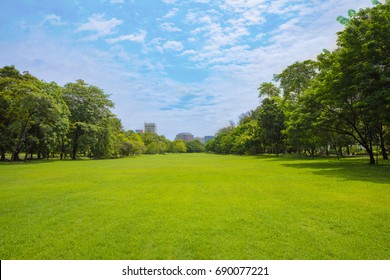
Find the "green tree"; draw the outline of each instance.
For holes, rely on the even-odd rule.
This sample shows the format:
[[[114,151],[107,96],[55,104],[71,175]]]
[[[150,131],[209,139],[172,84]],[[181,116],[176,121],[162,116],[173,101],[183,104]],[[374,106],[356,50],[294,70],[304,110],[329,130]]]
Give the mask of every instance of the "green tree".
[[[274,75],[274,81],[280,82],[280,86],[283,90],[283,100],[290,102],[296,102],[303,93],[309,86],[311,81],[315,76],[317,72],[317,65],[315,61],[310,60],[306,60],[302,62],[296,62],[290,65],[279,74]]]
[[[386,23],[390,21],[390,4],[384,4],[359,11],[350,21],[345,30],[339,33],[338,42],[338,49],[331,53],[325,50],[319,57],[321,70],[316,83],[317,98],[323,107],[323,119],[329,120],[325,123],[330,130],[352,137],[365,148],[370,158],[370,164],[375,164],[374,151],[374,143],[381,143],[383,157],[387,159],[385,138],[383,134],[384,128],[389,125],[390,91],[390,37]]]
[[[259,86],[258,91],[259,89],[259,98],[266,97],[270,99],[271,99],[279,97],[280,93],[280,89],[274,84],[270,82],[264,82]]]
[[[8,150],[12,153],[11,160],[19,160],[19,154],[23,149],[26,153],[31,152],[31,148],[35,145],[41,147],[47,156],[54,147],[60,135],[66,133],[68,126],[68,110],[62,98],[60,88],[54,83],[49,84],[39,80],[27,72],[22,75],[13,67],[6,67],[1,70],[0,80],[1,102],[2,110],[4,114],[2,125],[8,136],[1,140]]]
[[[186,143],[184,141],[180,140],[175,140],[170,143],[168,148],[168,152],[173,153],[186,153],[187,151]]]
[[[187,152],[190,153],[200,153],[205,151],[205,146],[201,141],[197,140],[193,140],[185,143],[186,144]]]
[[[150,132],[146,132],[141,134],[140,134],[145,145],[145,153],[148,154],[162,154],[168,151],[168,146],[169,148],[170,141],[165,138],[164,136],[160,136],[156,134]]]
[[[80,145],[83,145],[84,149],[85,150],[99,142],[99,137],[100,137],[107,132],[106,124],[111,115],[110,108],[113,108],[113,103],[108,99],[108,95],[106,94],[100,89],[98,87],[86,84],[83,80],[79,80],[75,83],[69,83],[64,86],[64,99],[68,106],[71,113],[70,120],[71,123],[69,136],[71,147],[71,158],[76,160]]]
[[[235,128],[231,125],[230,125],[219,130],[213,139],[209,141],[206,145],[206,150],[210,152],[214,152],[220,154],[228,154],[232,152],[232,150],[235,141],[233,133]]]
[[[10,126],[13,121],[12,111],[10,109],[10,103],[12,102],[13,92],[13,88],[17,86],[22,78],[22,74],[12,66],[6,66],[0,69],[0,133],[0,147],[1,161],[5,161],[5,155],[7,152],[11,152],[14,141],[14,138],[11,131]]]
[[[140,134],[134,132],[134,131],[130,131],[126,133],[126,137],[123,142],[121,148],[121,155],[123,156],[138,155],[144,153],[145,149],[145,145]]]
[[[261,141],[265,146],[272,150],[277,154],[283,150],[284,146],[284,136],[282,132],[285,128],[284,123],[284,113],[279,104],[274,100],[267,98],[262,101],[262,104],[259,111],[258,120],[260,129]]]

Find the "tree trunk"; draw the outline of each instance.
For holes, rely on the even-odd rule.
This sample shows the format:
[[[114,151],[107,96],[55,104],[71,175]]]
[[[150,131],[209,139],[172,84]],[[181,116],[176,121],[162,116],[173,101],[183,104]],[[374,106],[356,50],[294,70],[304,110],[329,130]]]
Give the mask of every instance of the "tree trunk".
[[[61,146],[60,159],[61,161],[64,157],[65,149],[65,143],[64,136],[62,136],[61,139]]]
[[[380,143],[381,151],[383,159],[384,160],[388,160],[388,155],[386,151],[385,145],[385,141],[383,135],[383,127],[381,126],[379,131]]]
[[[375,165],[376,163],[373,151],[372,141],[370,139],[368,148],[366,148],[367,153],[368,152],[370,159],[370,165]]]
[[[13,151],[11,156],[11,160],[12,162],[15,161],[20,161],[19,155],[19,151]]]
[[[367,151],[369,155],[370,159],[370,165],[375,165],[376,163],[374,155],[372,149]]]
[[[77,126],[75,133],[75,135],[73,141],[72,153],[71,156],[72,160],[76,160],[77,158],[77,151],[79,146],[79,142],[78,144],[80,134],[79,132],[80,128],[78,127]]]
[[[0,161],[5,161],[6,160],[5,153],[6,152],[1,152],[1,156]]]
[[[338,152],[340,156],[340,157],[344,157],[343,156],[342,146],[340,145],[338,149],[339,152]]]
[[[26,151],[24,159],[25,163],[28,159],[28,156],[29,152],[27,151]]]
[[[75,160],[77,158],[78,142],[74,142],[71,156],[72,160]]]

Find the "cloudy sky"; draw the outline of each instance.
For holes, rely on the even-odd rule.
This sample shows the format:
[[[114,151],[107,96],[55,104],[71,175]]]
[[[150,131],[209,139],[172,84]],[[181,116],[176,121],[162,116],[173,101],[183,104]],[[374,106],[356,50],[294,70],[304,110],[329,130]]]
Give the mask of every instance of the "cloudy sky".
[[[335,49],[336,33],[344,27],[336,21],[338,15],[347,15],[348,8],[358,9],[371,6],[370,0],[209,0],[19,0],[0,0],[0,66],[15,65],[19,71],[26,71],[48,82],[54,81],[61,85],[81,79],[104,90],[115,104],[114,112],[122,121],[126,129],[142,129],[144,122],[157,122],[158,132],[172,140],[178,132],[190,132],[197,136],[213,135],[218,129],[227,125],[230,120],[237,121],[240,114],[255,108],[259,103],[257,88],[261,82],[272,81],[272,76],[296,61],[315,58],[323,49]]]

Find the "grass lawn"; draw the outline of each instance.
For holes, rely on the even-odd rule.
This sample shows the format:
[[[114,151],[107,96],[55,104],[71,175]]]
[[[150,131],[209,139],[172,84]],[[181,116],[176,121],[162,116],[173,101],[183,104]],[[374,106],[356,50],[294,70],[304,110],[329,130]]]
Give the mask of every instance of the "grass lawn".
[[[0,259],[386,259],[390,259],[390,165],[369,166],[366,159],[294,159],[282,157],[247,157],[200,154],[183,154],[179,155],[163,155],[100,161],[38,161],[30,163],[0,163]]]

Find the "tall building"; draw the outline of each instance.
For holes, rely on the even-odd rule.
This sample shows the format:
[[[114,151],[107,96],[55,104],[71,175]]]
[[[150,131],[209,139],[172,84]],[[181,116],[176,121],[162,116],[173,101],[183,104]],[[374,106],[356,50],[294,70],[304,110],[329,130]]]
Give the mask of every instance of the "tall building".
[[[144,131],[146,132],[150,132],[156,134],[157,134],[157,125],[154,123],[144,123],[144,129],[145,127]]]
[[[195,136],[190,133],[184,132],[182,133],[177,134],[175,140],[182,140],[186,142],[193,141]]]

